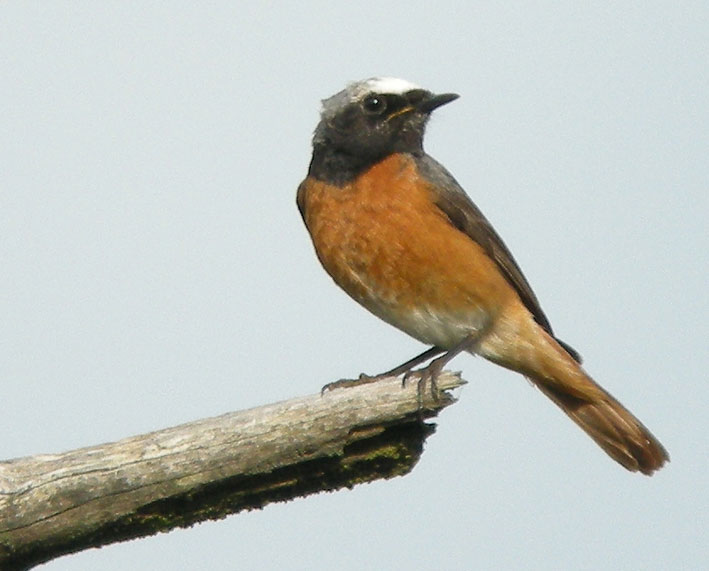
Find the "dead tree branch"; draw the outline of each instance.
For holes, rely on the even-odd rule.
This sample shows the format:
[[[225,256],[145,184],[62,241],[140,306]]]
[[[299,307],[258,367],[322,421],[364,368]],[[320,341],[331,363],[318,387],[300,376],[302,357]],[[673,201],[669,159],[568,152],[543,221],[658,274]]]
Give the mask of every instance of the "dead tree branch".
[[[439,395],[435,401],[426,390],[422,410],[415,381],[402,388],[401,380],[393,378],[210,418],[111,443],[58,454],[41,455],[0,462],[0,568],[4,570],[27,569],[61,555],[192,524],[207,519],[218,519],[244,509],[260,508],[269,503],[408,473],[419,459],[425,438],[434,431],[435,425],[422,422],[455,401],[448,391],[465,383],[456,374],[445,373],[438,379]]]

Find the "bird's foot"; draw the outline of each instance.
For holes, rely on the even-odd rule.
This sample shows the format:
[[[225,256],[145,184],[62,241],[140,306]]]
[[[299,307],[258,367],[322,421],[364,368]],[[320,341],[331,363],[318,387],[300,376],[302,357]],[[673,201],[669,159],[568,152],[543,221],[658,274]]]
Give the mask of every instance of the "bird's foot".
[[[419,355],[397,367],[383,373],[376,375],[368,375],[362,372],[357,379],[342,379],[324,385],[321,390],[321,394],[336,389],[357,386],[374,382],[389,377],[397,377],[402,374],[411,375],[413,367],[445,351],[437,347],[432,347]]]
[[[468,336],[460,341],[456,346],[446,352],[441,356],[434,359],[426,366],[416,370],[410,370],[404,373],[403,384],[405,385],[408,379],[416,377],[419,381],[417,386],[419,406],[420,411],[424,408],[424,397],[427,384],[430,385],[430,391],[432,399],[436,402],[440,402],[440,395],[438,387],[437,380],[446,365],[456,356],[461,352],[471,350],[477,345],[478,337],[472,336]],[[443,350],[438,350],[439,354]]]
[[[358,386],[375,382],[388,376],[387,374],[377,375],[369,375],[362,373],[355,379],[340,379],[336,381],[325,384],[321,390],[321,394],[337,389]]]
[[[440,395],[437,380],[448,360],[441,358],[433,360],[426,366],[419,369],[406,371],[402,378],[402,386],[406,386],[407,382],[417,378],[417,390],[419,409],[424,409],[424,397],[428,388],[432,399],[437,403],[440,399]]]

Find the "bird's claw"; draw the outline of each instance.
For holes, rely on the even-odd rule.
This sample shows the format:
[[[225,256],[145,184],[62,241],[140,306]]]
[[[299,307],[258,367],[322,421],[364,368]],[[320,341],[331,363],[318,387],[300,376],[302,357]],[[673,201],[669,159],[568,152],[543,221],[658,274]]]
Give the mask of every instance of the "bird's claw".
[[[336,381],[325,384],[321,390],[321,394],[337,389],[357,386],[374,382],[383,377],[381,376],[373,376],[362,373],[355,379],[340,379]]]
[[[427,366],[422,368],[405,372],[402,378],[402,388],[410,379],[417,378],[417,391],[420,410],[424,408],[424,396],[427,384],[430,384],[430,390],[431,398],[437,403],[440,399],[440,395],[437,380],[443,368],[434,361]]]

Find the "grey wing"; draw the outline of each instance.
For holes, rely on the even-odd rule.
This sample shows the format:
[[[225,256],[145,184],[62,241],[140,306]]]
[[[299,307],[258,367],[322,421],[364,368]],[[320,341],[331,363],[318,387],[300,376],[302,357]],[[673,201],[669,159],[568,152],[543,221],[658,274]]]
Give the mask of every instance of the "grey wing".
[[[515,289],[526,307],[532,314],[537,323],[553,336],[553,332],[549,321],[543,311],[537,298],[511,253],[489,222],[447,170],[430,156],[424,155],[417,160],[420,171],[431,183],[436,192],[436,204],[447,217],[453,225],[483,247],[488,256],[496,263],[507,280]],[[581,362],[580,355],[569,345],[555,338],[559,343],[576,361]]]
[[[296,203],[299,211],[304,222],[305,220],[305,198],[307,178],[300,183],[297,190]]]

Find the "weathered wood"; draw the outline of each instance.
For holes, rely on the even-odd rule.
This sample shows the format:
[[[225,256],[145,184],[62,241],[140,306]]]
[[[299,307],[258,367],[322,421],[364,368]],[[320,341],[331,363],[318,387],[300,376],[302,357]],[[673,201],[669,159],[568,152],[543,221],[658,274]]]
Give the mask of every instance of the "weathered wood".
[[[402,388],[400,379],[392,378],[202,420],[115,442],[58,454],[41,455],[0,462],[0,570],[26,569],[66,553],[188,525],[203,520],[221,518],[244,509],[259,508],[268,503],[407,473],[416,465],[425,439],[435,427],[422,421],[455,401],[447,391],[464,383],[457,374],[445,373],[438,379],[439,397],[436,401],[425,390],[421,409],[415,381]]]

